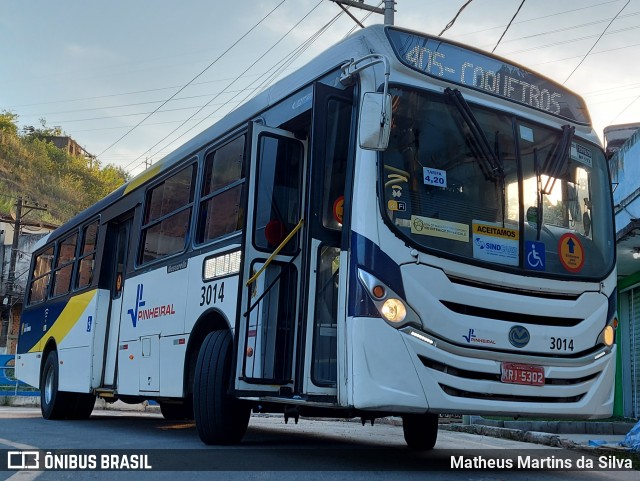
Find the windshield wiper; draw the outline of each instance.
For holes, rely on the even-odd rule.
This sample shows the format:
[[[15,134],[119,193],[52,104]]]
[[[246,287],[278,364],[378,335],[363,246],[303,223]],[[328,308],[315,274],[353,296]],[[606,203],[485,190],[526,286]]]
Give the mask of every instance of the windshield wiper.
[[[557,178],[564,167],[565,163],[568,158],[573,138],[575,132],[575,128],[567,124],[562,126],[562,138],[559,144],[556,144],[554,150],[547,158],[541,170],[548,176],[544,189],[541,190],[543,194],[548,195],[552,192]]]
[[[537,223],[536,227],[537,233],[537,239],[539,242],[543,218],[543,195],[548,195],[552,192],[558,176],[562,171],[568,158],[573,138],[575,131],[575,127],[567,125],[562,126],[562,139],[555,147],[542,166],[540,164],[538,160],[537,149],[534,149],[534,167],[536,172],[537,186],[537,202],[536,217]],[[542,174],[544,173],[548,176],[544,188],[542,186]]]
[[[477,120],[470,107],[462,95],[460,91],[456,89],[446,88],[444,92],[446,99],[455,106],[463,120],[467,126],[474,142],[475,142],[474,154],[478,160],[485,175],[489,179],[493,180],[504,179],[504,167],[502,161],[491,148],[489,143]]]

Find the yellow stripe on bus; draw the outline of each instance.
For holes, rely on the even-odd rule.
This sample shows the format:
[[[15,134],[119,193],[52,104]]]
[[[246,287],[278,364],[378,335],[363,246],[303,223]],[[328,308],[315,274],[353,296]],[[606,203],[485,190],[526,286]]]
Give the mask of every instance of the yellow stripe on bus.
[[[162,163],[158,163],[144,171],[136,177],[130,181],[126,187],[123,196],[134,190],[141,185],[156,175],[160,172],[162,167]]]
[[[58,346],[76,324],[87,307],[97,294],[97,290],[93,290],[76,296],[70,299],[65,307],[55,321],[53,325],[43,336],[43,338],[28,352],[38,352],[42,342],[51,337],[53,337]]]

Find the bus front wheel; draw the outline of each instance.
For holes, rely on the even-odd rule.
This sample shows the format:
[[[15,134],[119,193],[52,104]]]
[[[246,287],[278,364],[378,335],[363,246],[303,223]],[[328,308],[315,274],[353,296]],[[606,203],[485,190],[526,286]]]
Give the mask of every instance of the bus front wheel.
[[[427,413],[425,414],[407,414],[402,416],[404,437],[408,447],[414,450],[430,450],[435,446],[438,432],[438,414]]]
[[[193,392],[193,398],[194,416],[198,433],[202,441],[206,444],[235,444],[239,443],[247,429],[251,410],[249,405],[228,394],[231,375],[232,353],[232,334],[227,330],[209,332],[203,343],[199,353],[196,365]]]

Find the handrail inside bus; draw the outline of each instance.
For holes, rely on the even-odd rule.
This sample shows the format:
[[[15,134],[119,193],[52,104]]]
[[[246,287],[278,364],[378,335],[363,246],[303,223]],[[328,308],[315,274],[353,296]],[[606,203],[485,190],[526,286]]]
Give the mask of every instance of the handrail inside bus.
[[[299,222],[274,251],[259,270],[245,283],[247,287],[257,280],[257,279],[264,271],[272,261],[279,253],[289,241],[301,228],[305,218],[301,218]]]

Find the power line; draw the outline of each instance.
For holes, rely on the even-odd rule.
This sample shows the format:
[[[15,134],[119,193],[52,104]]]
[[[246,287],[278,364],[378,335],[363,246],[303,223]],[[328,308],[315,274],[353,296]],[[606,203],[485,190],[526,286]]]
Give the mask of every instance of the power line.
[[[613,51],[616,51],[624,49],[636,47],[640,46],[640,43],[636,44],[626,45],[625,46],[612,48],[611,49],[601,50],[596,52],[592,52],[591,55],[598,55],[604,53],[609,53]],[[577,59],[575,58],[580,58],[583,56],[573,56],[571,57],[566,57],[558,59],[531,64],[528,66],[533,67],[568,60]]]
[[[637,101],[640,99],[640,95],[633,100],[616,115],[608,124],[611,125],[627,110]]]
[[[462,5],[454,17],[445,27],[438,35],[438,37],[442,36],[443,33],[453,26],[458,17],[461,13],[473,0],[469,0],[463,5]]]
[[[627,2],[614,17],[601,34],[593,45],[578,64],[564,81],[563,86],[575,72],[582,64],[587,57],[595,47],[599,41],[606,32],[609,27],[615,20],[618,16],[624,10],[631,0],[628,0]]]
[[[567,31],[600,24],[610,21],[606,17],[605,19],[593,21],[589,22],[555,29],[524,36],[512,38],[501,43],[503,44],[508,43],[540,37],[562,32],[562,33],[566,33]],[[640,15],[640,11],[638,12],[633,12],[633,13],[618,17],[619,19],[634,16]],[[490,44],[485,44],[479,48],[484,48],[490,46]],[[613,31],[608,34],[616,33],[619,31]],[[624,29],[620,30],[624,32]],[[595,37],[595,35],[591,37]]]
[[[507,52],[503,55],[510,55],[528,52],[561,45],[564,45],[576,42],[590,39],[600,37],[603,35],[601,34],[594,34],[592,35],[587,35],[566,40],[559,41],[548,44],[525,48],[526,49],[515,50]],[[627,27],[616,30],[610,31],[605,33],[605,35],[612,35],[618,33],[639,29],[640,25],[635,25],[633,26]],[[577,58],[583,57],[582,55],[574,57]]]
[[[522,0],[521,4],[520,5],[508,24],[498,41],[494,47],[491,53],[495,52],[496,49],[513,22],[516,17],[520,11],[526,0]]]
[[[118,139],[96,156],[98,158],[118,143],[127,136],[147,119],[161,108],[178,94],[186,88],[215,64],[234,47],[273,13],[277,9],[287,0],[283,0],[259,21],[229,47],[212,62],[176,92],[168,99],[156,109]]]
[[[514,23],[514,25],[519,25],[523,23],[526,23],[551,17],[557,17],[564,14],[571,13],[582,10],[589,9],[613,3],[617,3],[621,0],[611,0],[606,2],[602,2],[595,4],[587,6],[563,11],[541,16],[519,21]],[[476,34],[498,29],[505,27],[505,25],[501,25],[493,27],[477,30],[470,32],[451,35],[455,38],[463,37]]]
[[[240,74],[220,92],[217,94],[208,102],[189,117],[173,130],[151,147],[144,152],[131,163],[124,167],[126,169],[157,146],[159,144],[165,140],[183,126],[196,115],[199,113],[223,93],[256,64],[254,62]],[[294,29],[315,10],[319,7],[323,0],[320,0],[311,10],[286,33],[259,57],[260,58],[264,57],[267,54],[274,48]]]
[[[254,94],[253,93],[265,88],[283,72],[301,55],[325,32],[342,16],[344,12],[340,12],[299,46],[285,56],[270,69],[273,71],[261,84],[252,89],[250,93],[237,103],[243,103]],[[162,152],[167,150],[171,144],[175,142],[195,128],[201,123],[209,118],[221,108],[220,107],[204,118],[153,154],[155,156]],[[369,12],[359,21],[364,22],[373,12]],[[358,27],[355,25],[347,34],[347,35]],[[384,0],[378,4],[378,8],[383,2]],[[240,92],[231,99],[235,99]],[[248,85],[254,85],[255,81]],[[249,90],[248,88],[243,90]]]

